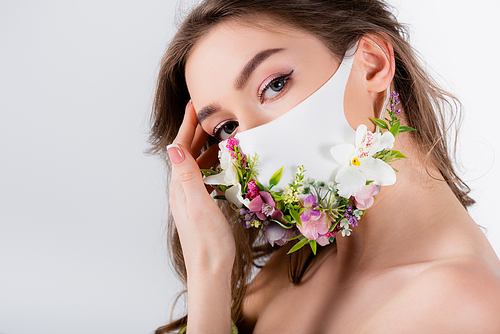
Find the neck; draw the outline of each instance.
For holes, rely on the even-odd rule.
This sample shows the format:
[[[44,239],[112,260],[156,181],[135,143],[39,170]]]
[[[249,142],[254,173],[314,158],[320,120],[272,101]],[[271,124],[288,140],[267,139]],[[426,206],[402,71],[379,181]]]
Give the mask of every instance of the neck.
[[[474,225],[472,220],[446,183],[435,169],[427,169],[418,159],[423,155],[416,152],[409,152],[410,145],[405,145],[403,138],[398,138],[398,147],[394,148],[403,152],[410,158],[392,164],[398,171],[395,185],[382,188],[372,207],[367,210],[349,237],[337,236],[337,258],[341,265],[349,267],[360,267],[364,268],[368,266],[387,267],[410,262],[422,262],[430,260],[435,254],[435,245],[444,245],[439,239],[444,240],[456,227],[457,221],[468,221],[470,225]],[[441,256],[444,254],[439,250]]]

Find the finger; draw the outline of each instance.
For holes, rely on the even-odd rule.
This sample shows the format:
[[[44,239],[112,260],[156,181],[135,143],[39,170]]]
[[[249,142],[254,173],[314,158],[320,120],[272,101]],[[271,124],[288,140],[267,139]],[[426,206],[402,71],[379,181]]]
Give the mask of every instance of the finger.
[[[175,143],[168,146],[167,149],[172,165],[173,172],[183,188],[186,198],[197,200],[202,200],[210,197],[206,190],[198,164],[182,144]]]
[[[209,136],[202,127],[198,124],[196,128],[194,138],[191,145],[191,151],[193,156],[198,156],[201,150],[205,144]]]
[[[191,144],[195,135],[196,128],[198,123],[195,111],[191,101],[189,101],[186,106],[183,121],[180,127],[177,135],[175,139],[174,138],[174,143],[183,145],[183,147],[188,149],[187,153],[191,153]]]

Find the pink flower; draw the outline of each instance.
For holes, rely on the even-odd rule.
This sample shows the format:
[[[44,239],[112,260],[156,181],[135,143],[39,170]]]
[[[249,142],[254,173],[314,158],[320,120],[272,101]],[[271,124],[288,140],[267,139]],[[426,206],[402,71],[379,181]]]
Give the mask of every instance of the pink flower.
[[[335,236],[335,231],[333,232],[327,232],[325,235],[321,236],[320,236],[316,239],[317,243],[321,245],[321,246],[325,246],[329,244],[330,242],[329,240],[330,238]]]
[[[259,189],[257,185],[256,184],[255,180],[251,180],[247,185],[248,188],[246,196],[245,196],[246,198],[251,200],[255,198],[259,195]]]
[[[255,213],[260,220],[265,221],[269,217],[272,219],[281,221],[283,214],[281,211],[276,208],[276,204],[272,197],[272,195],[268,192],[260,191],[258,196],[253,199],[249,204],[248,207],[251,211]]]
[[[381,187],[378,185],[374,185],[372,182],[371,184],[363,186],[356,194],[354,197],[355,204],[358,210],[365,210],[369,208],[373,205],[374,201],[374,196],[378,194],[380,190]]]
[[[325,235],[328,231],[328,224],[326,213],[316,216],[311,215],[309,220],[302,220],[302,226],[297,225],[297,227],[302,234],[309,240],[314,240],[318,239],[321,235]]]
[[[328,245],[330,243],[328,239],[325,234],[325,236],[319,236],[316,240],[319,245],[324,246]]]
[[[227,149],[231,150],[232,152],[234,149],[234,147],[238,145],[238,140],[235,138],[229,138],[227,141],[226,145]]]
[[[325,245],[328,243],[326,238],[322,238],[328,231],[328,223],[325,213],[321,214],[319,207],[317,203],[317,197],[311,194],[307,196],[300,199],[301,206],[303,210],[300,215],[302,222],[302,227],[298,225],[297,226],[300,231],[307,239],[312,240],[317,240],[321,245]]]

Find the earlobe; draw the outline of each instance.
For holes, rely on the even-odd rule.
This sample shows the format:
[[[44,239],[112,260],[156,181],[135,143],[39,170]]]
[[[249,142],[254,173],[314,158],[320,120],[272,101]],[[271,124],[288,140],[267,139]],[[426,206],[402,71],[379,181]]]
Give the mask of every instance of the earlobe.
[[[377,35],[370,34],[362,37],[359,43],[358,49],[359,57],[359,64],[362,71],[366,89],[371,93],[379,93],[386,90],[392,81],[394,74],[395,64],[394,55],[394,51],[391,43]]]

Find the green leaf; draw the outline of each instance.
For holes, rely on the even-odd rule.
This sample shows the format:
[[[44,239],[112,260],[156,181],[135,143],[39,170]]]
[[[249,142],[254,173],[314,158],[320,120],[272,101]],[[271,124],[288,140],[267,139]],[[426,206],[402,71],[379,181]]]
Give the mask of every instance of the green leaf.
[[[225,196],[223,195],[216,195],[212,197],[215,199],[222,200],[227,200]]]
[[[305,239],[302,239],[293,246],[287,254],[287,255],[292,253],[298,250],[307,244],[309,240],[307,238],[303,238]]]
[[[378,126],[383,129],[389,129],[389,128],[386,122],[383,120],[376,118],[370,118],[371,121]]]
[[[334,225],[333,223],[329,230],[329,232],[333,232],[334,230],[337,226],[339,222],[337,221],[338,222],[334,222]]]
[[[317,244],[316,240],[309,240],[309,243],[312,251],[315,256],[316,254],[317,248]]]
[[[398,121],[394,123],[391,127],[389,131],[395,136],[393,137],[396,137],[399,131],[400,125],[400,120],[396,120]]]
[[[274,201],[277,202],[282,200],[282,197],[280,193],[272,191],[269,191],[269,192],[271,195]]]
[[[392,157],[395,159],[407,159],[407,158],[404,154],[399,151],[395,150],[392,150]]]
[[[280,179],[281,179],[282,173],[284,167],[281,167],[278,171],[273,174],[269,182],[269,189],[270,189],[279,183]]]
[[[293,227],[293,225],[286,225],[283,223],[277,220],[273,219],[268,219],[271,221],[278,224],[282,227],[286,229],[289,229]]]
[[[301,218],[299,213],[292,208],[290,210],[290,214],[292,217],[300,227],[302,227],[302,223]]]
[[[235,165],[233,164],[236,170],[237,170],[238,178],[239,182],[245,181],[244,180],[241,170],[239,169],[241,168],[239,168]]]
[[[265,189],[265,188],[261,183],[256,180],[255,179],[256,184],[260,191],[264,191]]]
[[[302,237],[304,236],[301,234],[300,235],[293,237],[289,239],[286,240],[289,241],[290,241],[301,238]]]
[[[211,169],[200,169],[200,170],[206,178],[206,176],[208,176],[216,174],[218,174],[220,173],[216,171]]]
[[[415,129],[410,127],[404,126],[400,126],[399,133],[401,133],[411,131],[419,131]]]

